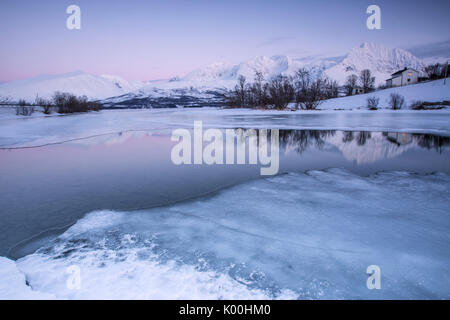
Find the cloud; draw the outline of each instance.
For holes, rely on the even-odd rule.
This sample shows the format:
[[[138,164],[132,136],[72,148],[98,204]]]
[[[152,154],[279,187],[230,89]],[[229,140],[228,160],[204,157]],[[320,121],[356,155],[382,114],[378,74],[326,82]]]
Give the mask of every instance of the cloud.
[[[437,42],[419,45],[409,48],[407,48],[408,51],[420,58],[439,57],[450,57],[450,40],[446,40],[446,41]]]
[[[257,46],[260,47],[270,46],[285,43],[296,39],[294,37],[278,36],[280,37],[275,37],[269,38],[266,40],[258,44]]]

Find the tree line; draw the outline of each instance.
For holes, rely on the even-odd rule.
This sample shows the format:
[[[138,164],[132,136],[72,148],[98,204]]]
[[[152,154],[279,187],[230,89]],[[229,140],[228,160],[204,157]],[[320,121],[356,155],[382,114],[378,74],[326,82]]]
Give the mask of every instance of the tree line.
[[[348,97],[354,94],[354,90],[358,88],[362,89],[363,93],[369,93],[375,90],[375,82],[376,78],[372,76],[371,71],[367,69],[361,71],[359,75],[353,74],[348,76],[344,85],[345,92]]]
[[[34,103],[29,103],[24,100],[19,100],[16,109],[16,114],[21,115],[28,116],[34,113],[36,107],[41,107],[44,114],[49,114],[53,111],[62,114],[64,114],[93,111],[98,111],[102,108],[101,104],[95,101],[91,101],[85,96],[79,96],[69,93],[56,91],[53,95],[51,99],[47,99],[36,97]]]
[[[295,72],[294,76],[287,76],[281,75],[272,79],[266,80],[261,71],[255,71],[253,82],[248,82],[245,76],[240,75],[238,78],[238,83],[233,90],[228,91],[225,95],[228,106],[234,108],[251,108],[272,109],[281,110],[286,108],[290,103],[294,103],[296,109],[311,110],[317,109],[321,102],[328,99],[339,97],[340,89],[338,82],[325,76],[316,77],[310,69],[302,68]],[[348,95],[353,94],[353,89],[360,84],[366,93],[374,90],[375,77],[372,77],[370,70],[363,70],[359,77],[355,75],[349,76],[346,83],[345,88]]]
[[[435,80],[442,79],[448,77],[448,72],[449,72],[448,68],[448,64],[434,63],[436,64],[431,64],[425,67],[425,71],[427,74],[430,80]]]

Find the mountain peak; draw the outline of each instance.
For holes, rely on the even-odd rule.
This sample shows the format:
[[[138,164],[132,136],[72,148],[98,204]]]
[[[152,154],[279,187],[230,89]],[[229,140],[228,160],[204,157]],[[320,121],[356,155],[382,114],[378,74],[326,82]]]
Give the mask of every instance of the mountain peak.
[[[420,71],[424,66],[422,61],[407,51],[402,49],[392,49],[376,43],[365,42],[359,46],[352,49],[348,55],[344,58],[342,62],[326,71],[327,75],[343,84],[348,76],[352,74],[358,74],[365,69],[369,69],[375,77],[377,84],[383,84],[385,80],[389,78],[392,73],[397,71],[406,67],[410,67]]]
[[[290,75],[301,66],[300,63],[285,55],[274,55],[272,56],[258,56],[253,59],[247,60],[239,64],[215,63],[201,69],[196,70],[188,74],[183,80],[192,81],[230,80],[236,80],[241,75],[245,77],[249,80],[253,80],[256,71],[260,71],[267,80],[279,75]]]
[[[371,50],[378,49],[390,49],[385,46],[381,44],[373,42],[363,42],[359,47],[360,48],[363,49],[367,49]],[[354,50],[358,48],[358,46],[352,49]]]
[[[369,42],[365,42],[363,43],[358,47],[362,48],[366,48],[374,45],[376,44]]]

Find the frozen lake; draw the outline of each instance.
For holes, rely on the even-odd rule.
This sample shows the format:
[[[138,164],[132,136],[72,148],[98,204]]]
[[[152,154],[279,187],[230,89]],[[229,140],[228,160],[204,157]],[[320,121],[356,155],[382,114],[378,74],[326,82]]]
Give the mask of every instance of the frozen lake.
[[[314,298],[450,298],[449,252],[450,158],[448,137],[428,134],[346,131],[280,130],[280,176],[261,179],[258,165],[175,166],[169,159],[173,145],[167,127],[159,130],[130,131],[38,147],[0,150],[0,180],[2,211],[0,218],[0,255],[18,259],[17,266],[35,291],[48,293],[60,298],[291,298],[295,299]],[[383,273],[383,290],[371,291],[366,288],[366,267],[379,264]],[[81,269],[83,280],[82,290],[68,290],[66,286],[67,268],[74,265]]]
[[[341,111],[328,110],[316,111],[264,111],[241,109],[228,109],[224,110],[215,108],[181,109],[108,110],[85,114],[63,115],[53,114],[49,116],[36,112],[31,117],[17,117],[13,108],[7,107],[0,107],[0,148],[15,148],[39,146],[106,134],[133,131],[165,131],[170,134],[171,130],[178,128],[192,128],[194,121],[203,120],[204,127],[215,128],[238,128],[328,130],[373,131],[416,133],[426,133],[446,136],[450,136],[450,110],[417,111],[405,110],[394,111],[390,110],[369,111],[365,110]]]

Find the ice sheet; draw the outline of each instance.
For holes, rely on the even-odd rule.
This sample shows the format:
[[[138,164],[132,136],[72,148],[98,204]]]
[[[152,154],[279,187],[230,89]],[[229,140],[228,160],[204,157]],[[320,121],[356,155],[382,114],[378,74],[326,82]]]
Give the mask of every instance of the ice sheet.
[[[312,171],[256,180],[221,191],[213,196],[149,210],[130,212],[96,211],[81,219],[54,242],[17,262],[18,269],[25,274],[32,288],[38,291],[53,294],[59,298],[148,298],[235,299],[260,298],[337,299],[350,298],[425,299],[450,299],[450,274],[448,268],[450,261],[450,221],[449,217],[450,177],[445,174],[421,175],[404,172],[382,173],[365,178],[339,169],[325,171]],[[382,276],[382,290],[368,290],[366,268],[371,265],[380,265]],[[81,290],[68,290],[66,268],[74,265],[81,269]]]

